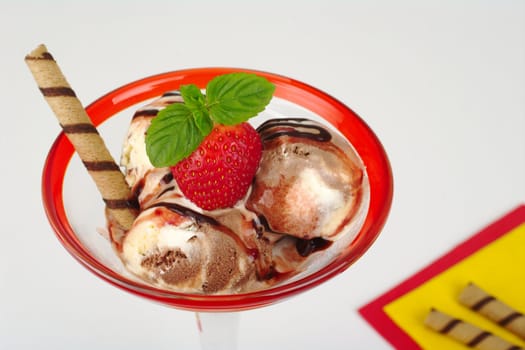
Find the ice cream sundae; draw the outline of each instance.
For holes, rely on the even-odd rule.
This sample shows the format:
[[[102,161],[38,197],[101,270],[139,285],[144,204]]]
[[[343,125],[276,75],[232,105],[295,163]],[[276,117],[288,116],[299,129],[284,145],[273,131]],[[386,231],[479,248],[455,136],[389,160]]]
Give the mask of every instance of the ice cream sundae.
[[[254,128],[245,122],[239,124],[250,131],[237,132],[237,127],[215,127],[210,134],[192,154],[173,166],[154,167],[147,153],[146,138],[152,122],[163,109],[185,102],[179,92],[175,91],[166,94],[137,110],[132,119],[124,145],[121,161],[128,183],[139,202],[140,213],[129,231],[123,234],[113,234],[113,243],[125,266],[136,275],[160,287],[186,292],[227,294],[251,291],[274,285],[301,272],[322,252],[343,236],[347,243],[355,236],[363,219],[362,213],[367,203],[367,182],[365,170],[350,144],[336,132],[315,121],[301,118],[278,118],[269,120]],[[228,174],[237,171],[228,164],[250,162],[243,174],[248,180],[228,179]],[[232,200],[229,188],[240,188],[240,195]],[[214,177],[227,178],[222,186]],[[218,163],[206,168],[205,163]]]

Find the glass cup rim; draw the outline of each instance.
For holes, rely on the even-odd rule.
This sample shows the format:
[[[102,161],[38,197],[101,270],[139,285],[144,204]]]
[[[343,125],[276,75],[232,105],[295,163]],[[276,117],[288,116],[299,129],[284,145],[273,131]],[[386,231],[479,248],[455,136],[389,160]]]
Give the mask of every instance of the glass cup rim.
[[[96,127],[117,113],[133,105],[161,95],[166,91],[175,90],[182,84],[193,83],[203,89],[207,82],[217,75],[235,72],[247,72],[263,76],[276,85],[275,96],[293,102],[321,116],[335,127],[350,141],[365,164],[370,182],[370,204],[363,226],[351,245],[345,256],[340,256],[319,270],[294,281],[266,289],[241,294],[221,295],[209,295],[189,294],[164,290],[126,278],[107,267],[82,246],[70,224],[65,211],[62,194],[63,179],[74,150],[63,132],[58,135],[49,152],[44,164],[42,180],[42,198],[45,211],[51,226],[59,240],[69,253],[86,268],[101,278],[114,285],[131,293],[173,307],[196,311],[237,311],[265,306],[314,287],[344,271],[368,250],[381,232],[389,213],[393,196],[393,178],[390,163],[382,144],[366,122],[347,106],[330,95],[308,84],[280,75],[262,71],[240,68],[216,67],[183,69],[159,74],[140,79],[117,88],[97,99],[85,109]]]

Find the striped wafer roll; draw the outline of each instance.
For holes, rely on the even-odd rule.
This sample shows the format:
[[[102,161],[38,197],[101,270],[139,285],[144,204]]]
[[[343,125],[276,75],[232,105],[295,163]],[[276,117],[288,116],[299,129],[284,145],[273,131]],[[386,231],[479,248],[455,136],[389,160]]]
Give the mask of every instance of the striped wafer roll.
[[[520,337],[525,339],[525,317],[522,313],[517,311],[500,300],[496,298],[472,283],[469,283],[464,289],[459,296],[459,302],[464,305],[482,315]]]
[[[442,334],[446,335],[467,346],[472,348],[484,350],[518,350],[522,348],[477,327],[462,320],[454,318],[446,314],[432,308],[424,322],[426,326]]]
[[[106,146],[85,110],[66,80],[56,62],[44,45],[40,45],[25,57],[25,61],[32,73],[42,94],[55,114],[64,132],[72,144],[97,186],[104,200],[109,215],[126,231],[130,228],[137,214],[135,201],[120,169],[109,152]]]

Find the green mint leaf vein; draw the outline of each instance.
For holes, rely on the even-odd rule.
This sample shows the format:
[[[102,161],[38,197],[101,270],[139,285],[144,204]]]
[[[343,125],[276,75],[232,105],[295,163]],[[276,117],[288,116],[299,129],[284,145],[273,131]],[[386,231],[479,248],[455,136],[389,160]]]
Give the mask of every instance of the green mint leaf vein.
[[[195,84],[181,85],[180,90],[184,103],[176,103],[168,106],[159,112],[152,120],[146,135],[146,151],[153,166],[158,167],[172,166],[192,153],[200,144],[205,137],[212,131],[214,124],[235,125],[243,122],[263,111],[271,99],[275,89],[274,85],[264,78],[251,73],[238,72],[218,76],[211,80],[206,87],[206,96]]]

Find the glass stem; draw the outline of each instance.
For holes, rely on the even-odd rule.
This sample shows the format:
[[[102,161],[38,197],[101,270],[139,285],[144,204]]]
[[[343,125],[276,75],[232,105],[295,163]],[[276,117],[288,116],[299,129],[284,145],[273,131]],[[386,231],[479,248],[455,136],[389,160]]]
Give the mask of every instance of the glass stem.
[[[214,313],[200,312],[195,313],[201,346],[201,349],[205,350],[214,349],[229,349],[233,350],[237,349],[238,333],[240,315],[239,312],[218,312]]]

